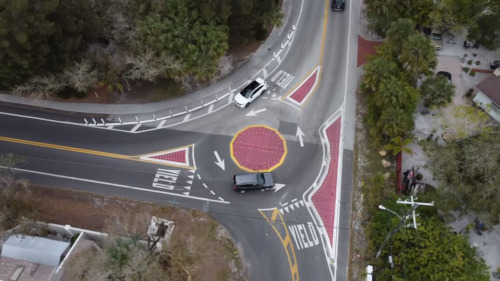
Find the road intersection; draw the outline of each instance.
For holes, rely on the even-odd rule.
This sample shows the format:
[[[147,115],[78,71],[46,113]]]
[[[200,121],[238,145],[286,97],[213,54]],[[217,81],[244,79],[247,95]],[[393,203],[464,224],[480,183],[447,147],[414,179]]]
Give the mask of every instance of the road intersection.
[[[283,2],[287,20],[282,28],[276,29],[248,63],[233,74],[206,89],[171,102],[146,105],[79,107],[71,105],[73,113],[63,113],[57,104],[51,104],[53,111],[35,111],[32,105],[7,104],[0,106],[3,121],[0,125],[0,154],[13,153],[26,157],[27,162],[14,170],[36,183],[129,197],[135,199],[204,210],[218,219],[233,235],[249,266],[251,280],[346,280],[348,254],[350,201],[352,181],[352,163],[354,92],[357,80],[351,73],[354,65],[351,30],[352,15],[358,9],[351,0],[346,12],[331,14],[328,1],[312,1],[291,0]],[[232,175],[244,171],[272,171],[278,184],[275,190],[239,194],[232,191]],[[264,77],[271,86],[267,93],[244,111],[231,104],[234,93],[255,77]]]

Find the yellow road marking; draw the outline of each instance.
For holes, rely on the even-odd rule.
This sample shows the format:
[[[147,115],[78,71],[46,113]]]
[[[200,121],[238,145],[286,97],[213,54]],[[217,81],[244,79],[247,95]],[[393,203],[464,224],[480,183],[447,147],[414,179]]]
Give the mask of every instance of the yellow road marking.
[[[287,256],[291,272],[292,281],[298,281],[300,280],[297,261],[293,244],[287,227],[282,216],[278,210],[274,209],[270,220],[263,212],[259,210],[261,214],[266,220],[274,230],[281,242],[283,246]],[[285,237],[283,237],[279,230],[275,227],[274,223],[278,217],[285,231]]]
[[[322,31],[322,37],[320,50],[320,54],[319,63],[313,67],[313,69],[304,77],[307,77],[295,84],[295,85],[290,91],[281,98],[281,101],[283,101],[296,90],[296,88],[304,82],[304,80],[308,78],[311,73],[319,67],[320,72],[316,86],[306,98],[305,102],[299,107],[303,108],[307,105],[311,97],[313,96],[321,82],[322,73],[321,68],[323,63],[324,57],[324,52],[325,42],[327,27],[327,21],[329,13],[329,5],[330,1],[326,1],[324,9],[324,15]]]
[[[323,61],[324,50],[325,40],[327,28],[327,22],[329,11],[329,2],[331,1],[326,1],[325,4],[324,10],[324,14],[323,25],[321,46],[320,53],[320,60],[319,64],[321,65]]]
[[[126,155],[111,153],[100,151],[79,148],[67,146],[53,144],[19,139],[0,136],[0,141],[22,144],[32,146],[41,147],[59,150],[72,152],[93,155],[119,159],[148,163],[158,164],[158,165],[175,167],[187,169],[195,169],[195,167],[190,167],[178,165],[167,163],[163,163],[155,161],[151,161],[144,159],[140,159],[140,156],[134,156]]]
[[[230,143],[230,153],[231,157],[236,164],[239,168],[248,172],[270,172],[282,165],[287,154],[287,147],[286,142],[285,140],[277,130],[268,126],[264,125],[250,125],[252,126],[248,126],[237,132],[233,138]],[[282,156],[280,160],[277,164],[270,168],[265,170],[258,170],[260,171],[253,170],[241,165],[238,161],[234,155],[233,144],[236,139],[239,135],[240,134],[247,129],[251,128],[255,128],[253,127],[263,127],[270,130],[274,131],[282,141],[283,143],[284,151]]]

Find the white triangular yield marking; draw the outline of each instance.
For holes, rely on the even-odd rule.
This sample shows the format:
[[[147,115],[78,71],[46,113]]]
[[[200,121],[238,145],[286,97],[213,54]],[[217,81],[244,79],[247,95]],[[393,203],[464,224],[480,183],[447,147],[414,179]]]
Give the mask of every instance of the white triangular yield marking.
[[[286,207],[284,208],[287,213],[289,212],[288,207]]]
[[[178,166],[183,166],[191,168],[197,168],[195,167],[190,167],[190,150],[194,150],[194,144],[185,146],[171,149],[157,152],[149,154],[140,155],[140,159],[150,161],[173,165]],[[173,159],[166,160],[170,157],[168,156],[179,152],[184,152],[184,157],[180,157],[183,159],[179,159],[176,155]],[[167,159],[161,159],[165,156]],[[158,158],[156,157],[161,156]]]
[[[187,176],[191,179],[194,179],[194,175],[189,175]]]
[[[188,196],[189,194],[189,192],[183,192],[183,194]]]
[[[194,173],[195,173],[195,170],[189,170],[189,172]]]
[[[290,205],[290,207],[292,210],[293,212],[294,208],[294,205],[292,205],[294,204]]]
[[[298,208],[299,208],[299,204],[300,203],[296,202],[293,204]]]
[[[274,187],[274,192],[276,192],[283,188],[285,185],[285,184],[276,183]]]
[[[185,181],[189,184],[192,184],[194,182],[192,181]]]
[[[284,209],[279,209],[280,213],[283,215],[284,215],[283,210]]]
[[[301,200],[299,201],[300,205],[304,206],[304,204],[303,200]]]
[[[191,186],[184,186],[185,189],[190,190],[191,188]]]

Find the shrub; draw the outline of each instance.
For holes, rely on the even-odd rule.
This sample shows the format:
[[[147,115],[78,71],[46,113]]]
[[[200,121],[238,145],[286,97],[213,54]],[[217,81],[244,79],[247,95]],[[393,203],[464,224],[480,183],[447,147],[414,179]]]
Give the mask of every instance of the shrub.
[[[473,89],[471,88],[469,89],[468,89],[464,96],[469,99],[471,98],[473,93]]]

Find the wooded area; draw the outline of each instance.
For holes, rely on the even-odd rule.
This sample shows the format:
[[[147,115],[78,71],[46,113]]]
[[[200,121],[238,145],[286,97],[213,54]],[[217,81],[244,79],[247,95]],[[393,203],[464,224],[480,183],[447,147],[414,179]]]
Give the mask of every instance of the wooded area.
[[[240,44],[252,39],[262,39],[266,37],[268,28],[281,23],[283,17],[279,0],[224,0],[202,1],[167,0],[162,1],[148,0],[110,0],[106,1],[82,0],[0,0],[0,58],[3,62],[0,68],[0,89],[12,89],[15,94],[36,96],[42,98],[54,92],[63,97],[87,95],[88,90],[98,85],[110,91],[123,91],[124,85],[137,80],[153,81],[168,78],[178,80],[188,79],[207,80],[216,74],[219,60],[232,44]]]
[[[455,133],[448,137],[445,144],[437,144],[431,139],[421,142],[430,156],[429,164],[435,177],[443,184],[436,188],[428,186],[424,193],[419,192],[419,201],[427,202],[436,201],[436,207],[419,209],[418,229],[402,228],[393,235],[378,258],[373,258],[387,235],[397,227],[408,208],[394,203],[397,199],[392,181],[387,179],[391,174],[375,173],[363,180],[364,209],[367,215],[366,228],[368,264],[374,265],[376,280],[489,280],[488,268],[467,240],[467,233],[455,234],[442,220],[442,215],[453,210],[464,212],[471,209],[493,223],[498,223],[500,210],[498,206],[500,190],[500,179],[497,175],[500,167],[500,147],[496,140],[500,127],[484,113],[471,106],[456,108],[455,117],[442,127]],[[443,0],[437,2],[430,0],[405,1],[366,0],[367,16],[373,30],[386,39],[377,49],[377,54],[369,58],[363,67],[364,71],[361,87],[367,111],[364,117],[371,138],[369,143],[377,149],[384,147],[394,156],[403,151],[412,154],[405,146],[412,142],[412,133],[414,126],[414,114],[420,99],[426,108],[446,107],[455,93],[455,88],[445,77],[435,76],[434,71],[437,63],[436,53],[429,39],[420,31],[425,27],[439,28],[444,34],[468,28],[468,40],[476,41],[488,48],[500,47],[499,37],[496,33],[500,30],[500,1]],[[396,212],[400,217],[377,208],[381,204]],[[486,21],[494,27],[481,28]],[[442,212],[438,216],[437,205]],[[387,262],[390,256],[393,263]]]

